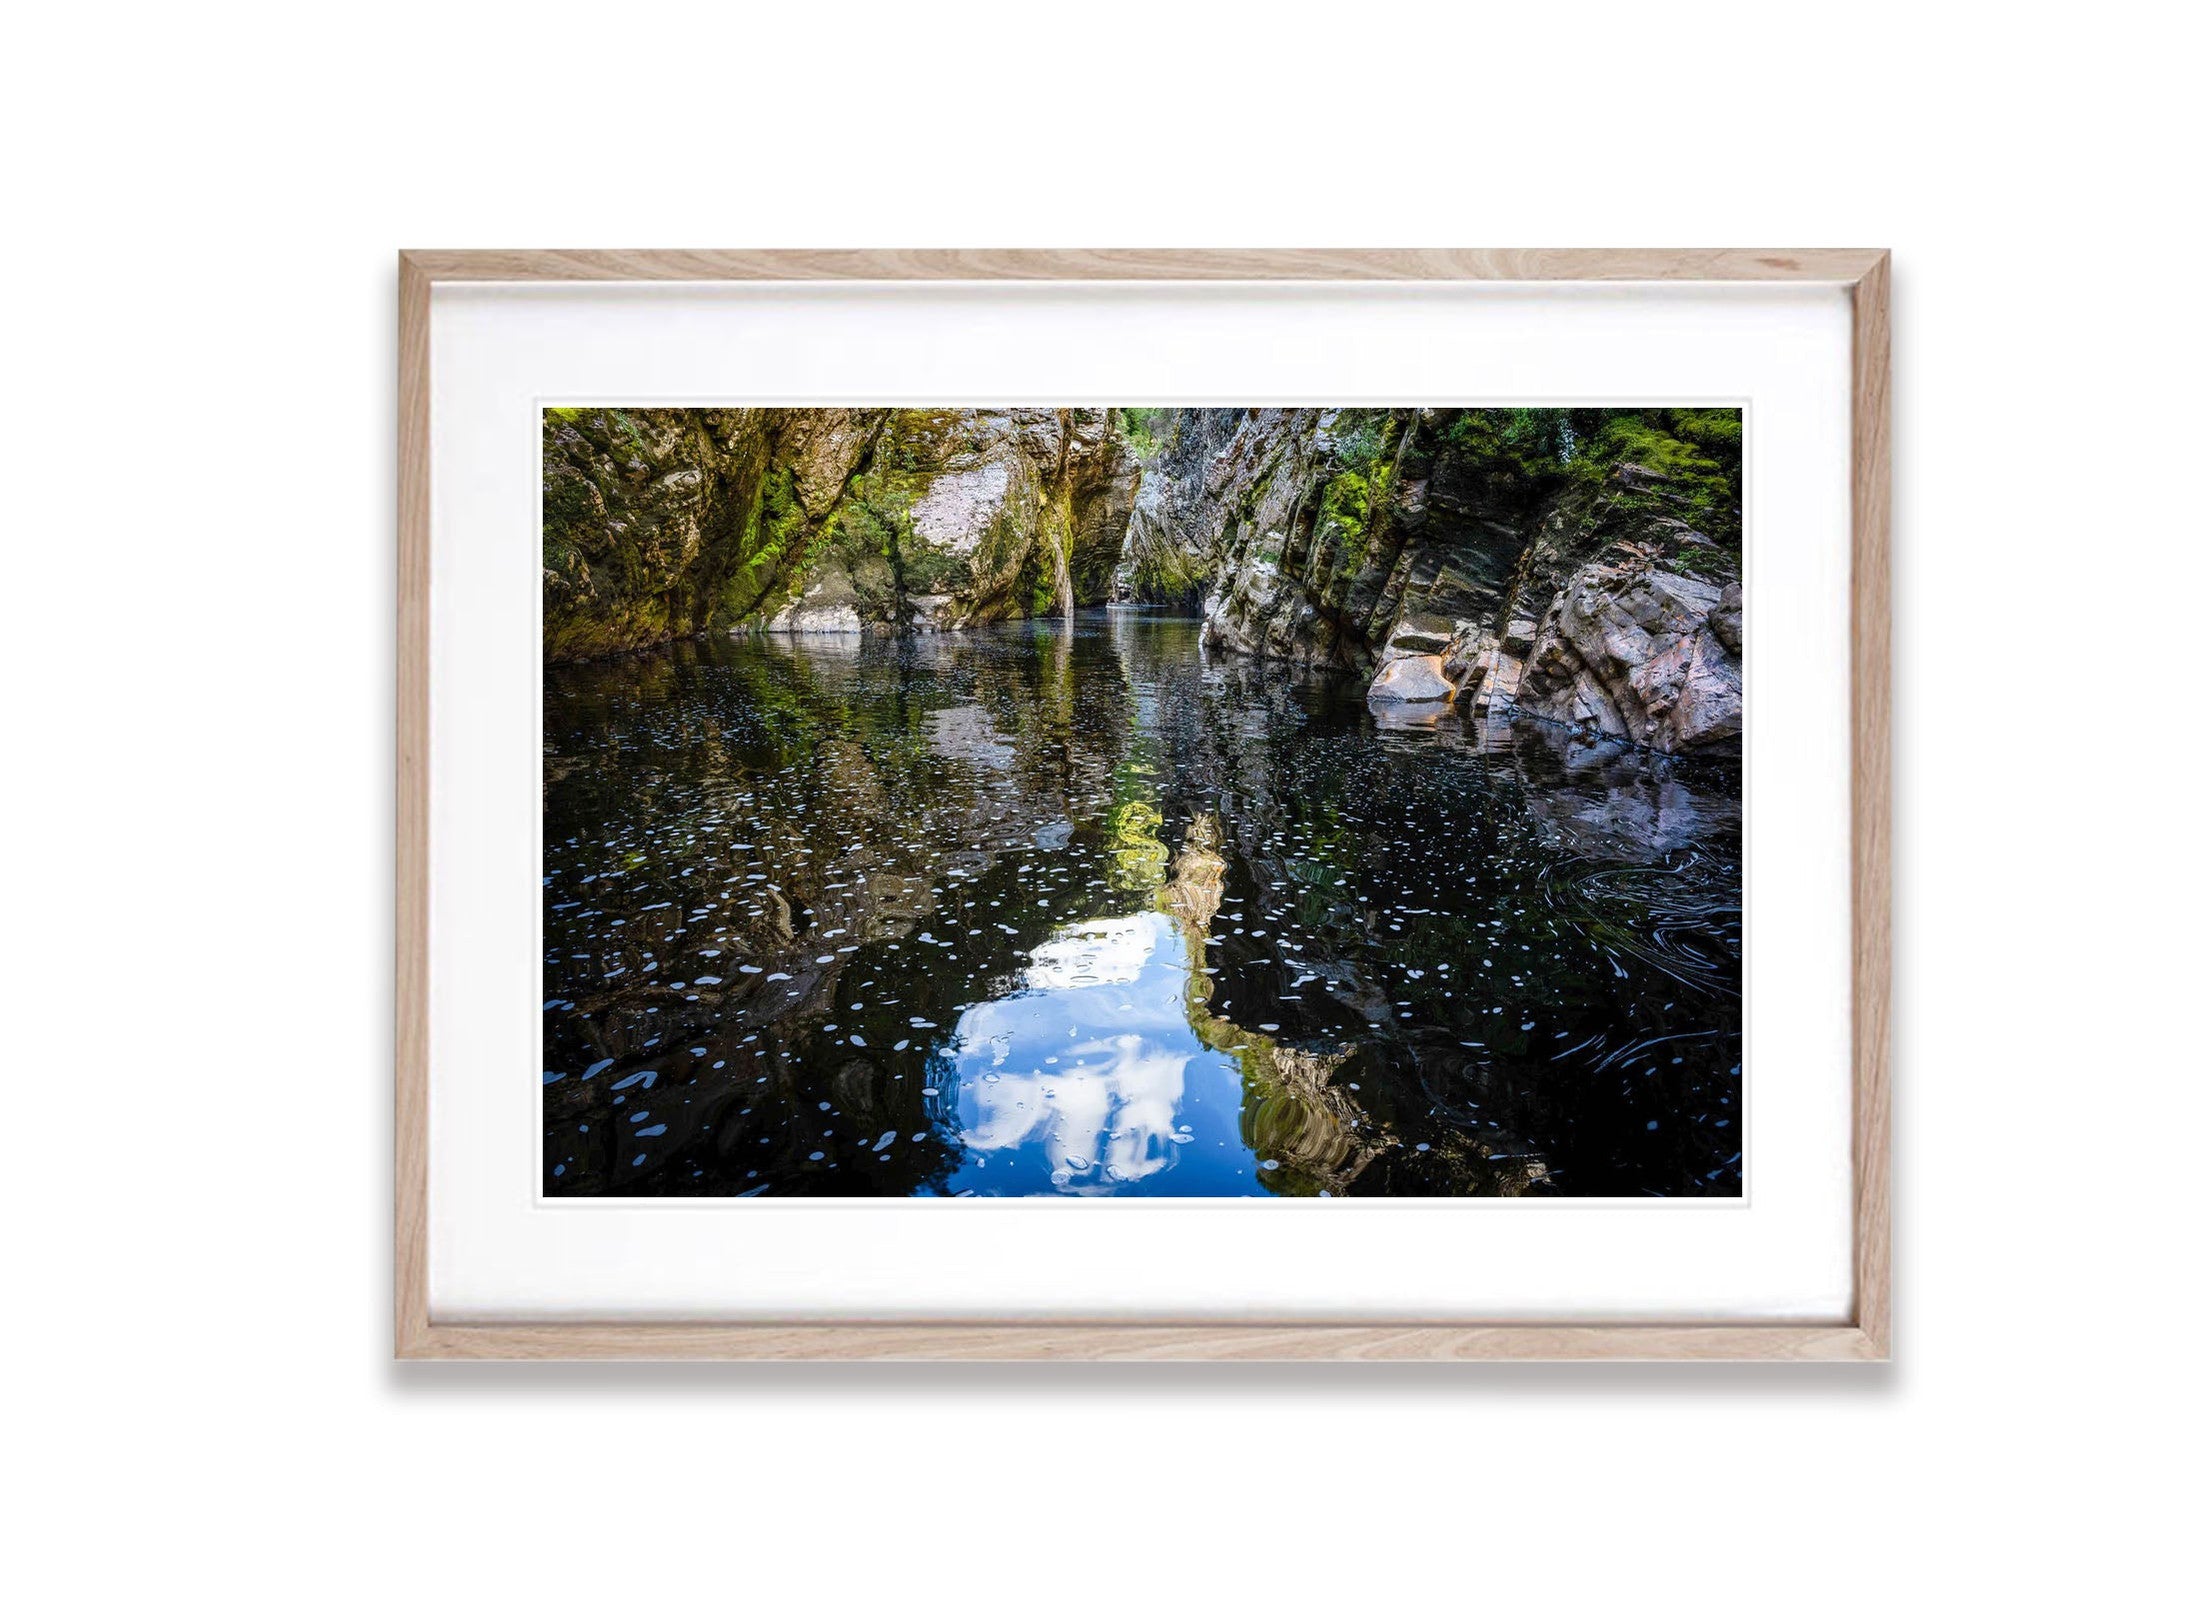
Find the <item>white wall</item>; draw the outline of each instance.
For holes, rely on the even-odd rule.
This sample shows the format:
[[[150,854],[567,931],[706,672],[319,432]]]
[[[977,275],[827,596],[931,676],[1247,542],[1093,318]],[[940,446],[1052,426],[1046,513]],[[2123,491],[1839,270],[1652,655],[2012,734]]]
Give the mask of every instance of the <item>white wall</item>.
[[[1223,7],[661,7],[41,7],[11,23],[5,505],[8,644],[7,1188],[14,1201],[9,1454],[29,1478],[10,1555],[53,1563],[25,1592],[146,1591],[199,1579],[230,1592],[991,1592],[1042,1588],[1815,1593],[1935,1580],[1993,1591],[2133,1578],[2188,1509],[2188,1181],[2193,1108],[2191,699],[2183,614],[2194,579],[2190,271],[2169,233],[2188,213],[2188,50],[2109,2],[2026,24],[2012,11],[1681,5]],[[1900,875],[1898,1364],[1862,1370],[404,1370],[386,1359],[393,250],[406,244],[1888,244],[1897,251]]]

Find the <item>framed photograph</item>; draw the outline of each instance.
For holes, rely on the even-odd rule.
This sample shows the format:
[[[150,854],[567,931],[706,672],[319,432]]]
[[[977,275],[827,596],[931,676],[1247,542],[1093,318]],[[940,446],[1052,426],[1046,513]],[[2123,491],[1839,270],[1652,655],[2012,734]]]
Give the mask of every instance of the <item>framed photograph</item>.
[[[409,252],[401,256],[396,1352],[403,1358],[1885,1359],[1888,1349],[1888,256],[1879,250]]]

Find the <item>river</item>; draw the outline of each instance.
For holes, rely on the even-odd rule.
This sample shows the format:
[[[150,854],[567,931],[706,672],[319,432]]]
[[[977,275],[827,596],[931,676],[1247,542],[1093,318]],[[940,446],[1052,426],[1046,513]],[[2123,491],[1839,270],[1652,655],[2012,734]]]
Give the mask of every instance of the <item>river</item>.
[[[698,641],[548,672],[545,687],[543,1193],[574,1196],[1737,1196],[1742,1182],[1740,815],[1737,763],[1663,758],[1534,723],[1489,726],[1413,708],[1377,717],[1354,679],[1200,651],[1196,618],[1118,608],[959,634]]]

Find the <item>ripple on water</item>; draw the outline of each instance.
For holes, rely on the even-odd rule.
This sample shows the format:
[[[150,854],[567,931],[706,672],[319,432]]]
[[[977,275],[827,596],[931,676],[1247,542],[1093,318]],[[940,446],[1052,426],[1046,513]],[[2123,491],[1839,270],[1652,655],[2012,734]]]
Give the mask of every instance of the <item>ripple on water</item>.
[[[694,643],[550,673],[546,681],[544,1119],[546,1192],[567,1195],[1737,1195],[1740,1191],[1740,867],[1737,769],[1576,743],[1524,722],[1491,736],[1448,713],[1379,725],[1351,680],[1199,653],[1195,621],[1147,613],[815,649],[783,641]]]

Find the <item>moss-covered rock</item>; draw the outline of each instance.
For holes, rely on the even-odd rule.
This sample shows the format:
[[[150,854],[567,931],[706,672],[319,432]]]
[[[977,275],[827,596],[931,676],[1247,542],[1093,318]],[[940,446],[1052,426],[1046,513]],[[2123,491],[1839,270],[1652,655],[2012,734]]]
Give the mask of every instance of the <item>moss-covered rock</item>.
[[[716,628],[849,631],[968,625],[1104,600],[1137,484],[1137,462],[1102,410],[951,410],[562,408],[545,411],[543,461],[545,652],[553,660],[602,655]]]
[[[544,645],[549,659],[568,659],[609,654],[749,619],[783,586],[888,417],[888,411],[565,408],[545,411],[543,426],[543,521]]]

